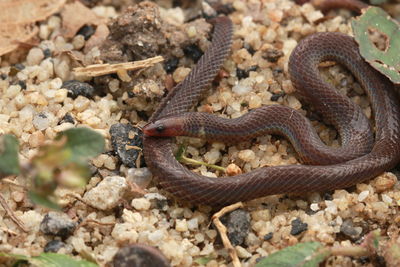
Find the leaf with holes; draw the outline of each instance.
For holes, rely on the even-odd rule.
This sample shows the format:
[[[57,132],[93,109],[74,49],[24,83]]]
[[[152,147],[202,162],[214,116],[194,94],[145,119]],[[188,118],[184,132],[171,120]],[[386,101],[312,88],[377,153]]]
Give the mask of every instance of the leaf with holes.
[[[67,255],[55,253],[42,253],[38,256],[30,257],[22,255],[16,254],[11,254],[0,252],[0,257],[8,257],[13,258],[19,261],[26,261],[34,266],[41,267],[98,267],[98,265],[94,263],[84,260],[78,260],[71,257]]]
[[[255,267],[288,267],[292,266],[313,267],[318,267],[320,263],[326,259],[330,254],[329,250],[325,249],[320,242],[307,242],[305,243],[300,243],[296,245],[288,247],[272,254],[264,258],[257,263]]]
[[[360,53],[373,67],[386,76],[393,82],[400,85],[400,35],[399,24],[394,20],[384,11],[380,8],[376,7],[369,7],[364,13],[364,14],[352,21],[352,26],[355,38],[360,47]]]

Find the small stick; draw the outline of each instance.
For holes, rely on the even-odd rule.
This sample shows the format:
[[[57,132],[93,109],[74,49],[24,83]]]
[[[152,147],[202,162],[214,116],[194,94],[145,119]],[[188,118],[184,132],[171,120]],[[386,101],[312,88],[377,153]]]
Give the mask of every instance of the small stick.
[[[22,221],[18,220],[20,219],[16,217],[14,213],[8,205],[6,201],[0,193],[0,203],[6,212],[14,222],[23,232],[27,233],[29,232],[26,228]]]
[[[237,209],[243,207],[243,203],[241,202],[237,202],[237,203],[227,206],[223,208],[212,216],[212,220],[219,232],[223,243],[225,248],[227,249],[229,254],[232,259],[232,263],[234,267],[241,267],[241,264],[238,257],[236,250],[232,245],[227,235],[227,228],[222,223],[219,218],[225,214],[232,211]]]
[[[122,70],[128,71],[129,70],[135,70],[150,67],[157,63],[164,61],[164,58],[161,56],[157,56],[143,60],[130,62],[113,64],[97,64],[91,65],[84,67],[78,67],[73,69],[76,75],[81,75],[93,77],[114,73],[121,73]]]

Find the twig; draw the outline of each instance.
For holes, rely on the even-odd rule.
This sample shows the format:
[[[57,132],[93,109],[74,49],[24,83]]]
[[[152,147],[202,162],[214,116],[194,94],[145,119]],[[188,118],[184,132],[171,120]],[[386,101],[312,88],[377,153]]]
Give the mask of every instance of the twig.
[[[161,62],[165,59],[161,56],[157,56],[143,60],[130,62],[113,64],[97,64],[91,65],[84,67],[78,67],[73,69],[76,75],[83,75],[93,77],[99,76],[107,74],[115,73],[119,72],[120,74],[122,70],[128,71],[129,70],[135,70],[150,67],[157,63]]]
[[[238,257],[236,250],[232,245],[227,235],[227,228],[222,223],[219,218],[225,214],[232,211],[237,209],[243,207],[242,201],[228,206],[227,206],[223,208],[212,216],[212,220],[219,232],[223,243],[225,248],[227,249],[229,254],[232,259],[232,263],[234,267],[241,267],[241,264]]]
[[[185,154],[186,149],[184,146],[180,146],[179,150],[176,156],[176,159],[180,162],[186,164],[199,165],[203,165],[210,168],[221,171],[225,173],[226,172],[226,168],[216,165],[207,163],[202,161],[195,160],[191,158],[186,157]]]
[[[336,256],[350,256],[354,257],[369,256],[370,254],[367,248],[362,246],[345,246],[341,247],[332,247],[328,250],[330,250],[331,255]]]
[[[6,201],[0,193],[0,203],[6,212],[14,222],[23,232],[27,233],[29,232],[26,228],[22,221],[18,220],[20,219],[16,217],[14,213],[8,205]]]

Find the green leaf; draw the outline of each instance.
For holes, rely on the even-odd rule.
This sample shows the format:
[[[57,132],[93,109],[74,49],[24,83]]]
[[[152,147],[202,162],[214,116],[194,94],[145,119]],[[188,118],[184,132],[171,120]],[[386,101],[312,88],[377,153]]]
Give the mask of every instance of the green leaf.
[[[98,267],[98,265],[94,263],[83,260],[78,260],[74,259],[67,255],[54,253],[43,253],[38,256],[32,257],[27,257],[22,255],[14,254],[0,253],[0,256],[6,257],[10,257],[14,258],[18,260],[26,260],[31,264],[37,267]]]
[[[371,0],[369,1],[371,5],[379,5],[387,2],[387,0]]]
[[[369,7],[360,17],[352,20],[352,26],[355,38],[360,47],[360,52],[364,59],[372,65],[376,69],[384,75],[388,77],[393,83],[400,84],[400,35],[399,24],[394,20],[384,11],[380,8],[376,7]],[[370,40],[369,35],[370,32],[377,32],[385,38],[386,44],[384,51],[377,48],[374,43]]]
[[[72,152],[70,161],[75,162],[81,162],[86,159],[97,156],[104,151],[105,143],[104,138],[98,133],[90,129],[81,127],[83,128],[72,128],[60,133],[56,138],[56,140],[60,140],[64,137],[66,137],[65,149],[68,149]]]
[[[318,242],[308,242],[306,243],[300,243],[294,246],[288,247],[270,255],[262,260],[256,264],[256,267],[301,267],[318,267],[320,263],[326,259],[329,255],[329,251],[324,249],[322,245]]]
[[[0,178],[4,176],[11,175],[19,175],[20,171],[18,156],[18,150],[19,148],[18,141],[15,136],[7,134],[7,135],[0,136]]]
[[[61,208],[57,204],[53,202],[49,199],[35,192],[29,190],[28,195],[31,201],[35,204],[39,205],[55,210],[61,210]]]
[[[194,262],[200,265],[205,265],[210,261],[213,259],[210,257],[201,257],[196,259],[195,258]]]

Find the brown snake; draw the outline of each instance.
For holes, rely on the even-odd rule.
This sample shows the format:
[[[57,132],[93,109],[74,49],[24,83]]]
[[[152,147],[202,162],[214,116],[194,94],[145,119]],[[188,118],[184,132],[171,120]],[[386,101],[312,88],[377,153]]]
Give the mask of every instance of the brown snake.
[[[397,96],[391,83],[368,65],[359,55],[357,43],[351,37],[338,33],[317,33],[302,40],[290,55],[289,72],[295,88],[307,102],[312,104],[323,116],[325,120],[334,125],[340,133],[343,146],[336,150],[340,156],[344,151],[357,151],[349,157],[330,158],[329,154],[317,154],[316,159],[320,158],[325,165],[291,165],[260,168],[244,174],[221,178],[209,178],[192,172],[182,165],[175,159],[172,148],[172,137],[156,137],[148,135],[167,131],[167,135],[171,135],[176,129],[180,131],[185,128],[187,132],[196,132],[193,127],[200,124],[203,128],[197,126],[197,135],[203,135],[205,123],[192,113],[184,114],[197,103],[219,70],[230,49],[232,30],[232,23],[228,17],[218,17],[215,24],[212,43],[189,75],[168,94],[150,120],[150,124],[144,128],[144,153],[147,164],[154,175],[158,177],[159,185],[179,198],[195,203],[218,206],[268,195],[293,192],[305,192],[322,191],[347,187],[374,177],[395,166],[400,161],[400,107]],[[375,125],[375,140],[373,141],[369,123],[359,108],[337,92],[321,78],[318,72],[318,63],[333,59],[348,68],[367,92],[374,112]],[[288,116],[282,108],[267,119],[271,124],[270,129],[257,125],[267,113],[262,111],[245,126],[233,125],[240,130],[235,136],[248,132],[253,128],[265,129],[260,131],[279,133],[288,136],[302,158],[302,142],[315,133],[309,132],[300,120],[306,120],[297,116]],[[310,152],[324,150],[330,153],[333,149],[325,148],[321,141],[311,140],[311,144],[321,148],[311,148]],[[216,119],[216,123],[225,123],[222,127],[228,127],[229,121]],[[222,132],[217,125],[215,129],[217,138]],[[315,162],[311,155],[309,161],[307,155],[303,161]],[[251,114],[259,112],[253,111],[242,121],[246,122]],[[278,125],[272,121],[278,117]],[[167,117],[164,123],[161,119]],[[184,127],[191,122],[190,127]],[[249,133],[250,138],[255,136]]]

